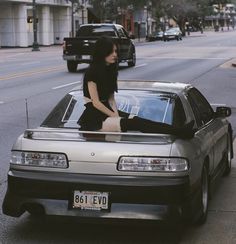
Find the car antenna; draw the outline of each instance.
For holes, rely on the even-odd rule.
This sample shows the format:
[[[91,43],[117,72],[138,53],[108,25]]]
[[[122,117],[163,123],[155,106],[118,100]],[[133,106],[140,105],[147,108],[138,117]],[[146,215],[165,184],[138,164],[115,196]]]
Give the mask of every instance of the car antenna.
[[[26,109],[26,117],[27,129],[29,129],[29,120],[28,107],[28,102],[26,97],[25,101]]]

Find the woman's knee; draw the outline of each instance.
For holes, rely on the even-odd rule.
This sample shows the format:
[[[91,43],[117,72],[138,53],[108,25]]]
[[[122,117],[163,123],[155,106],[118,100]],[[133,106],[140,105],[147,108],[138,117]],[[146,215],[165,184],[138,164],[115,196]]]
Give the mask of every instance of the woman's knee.
[[[109,117],[103,122],[102,127],[100,131],[107,132],[121,132],[121,128],[120,123],[121,118],[119,117]]]

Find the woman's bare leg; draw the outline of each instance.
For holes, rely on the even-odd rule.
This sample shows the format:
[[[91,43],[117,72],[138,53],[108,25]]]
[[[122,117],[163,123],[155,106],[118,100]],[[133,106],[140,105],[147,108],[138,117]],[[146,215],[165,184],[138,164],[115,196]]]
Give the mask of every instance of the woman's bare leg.
[[[120,123],[121,118],[119,117],[109,117],[103,122],[102,127],[100,130],[100,131],[105,132],[121,132],[121,128]]]

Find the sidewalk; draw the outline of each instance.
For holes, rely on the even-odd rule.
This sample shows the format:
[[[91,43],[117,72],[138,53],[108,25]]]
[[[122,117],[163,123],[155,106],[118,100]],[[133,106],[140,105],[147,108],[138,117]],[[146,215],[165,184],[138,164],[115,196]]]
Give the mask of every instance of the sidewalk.
[[[44,52],[53,51],[57,52],[58,50],[62,50],[62,45],[53,45],[49,46],[41,46],[39,47],[40,51],[32,51],[32,47],[5,47],[1,48],[0,46],[0,55],[3,54],[9,54],[24,53],[28,53],[32,52],[33,53]]]
[[[145,36],[144,38],[140,38],[140,39],[137,38],[133,39],[133,41],[135,44],[140,43],[142,43],[147,42]]]

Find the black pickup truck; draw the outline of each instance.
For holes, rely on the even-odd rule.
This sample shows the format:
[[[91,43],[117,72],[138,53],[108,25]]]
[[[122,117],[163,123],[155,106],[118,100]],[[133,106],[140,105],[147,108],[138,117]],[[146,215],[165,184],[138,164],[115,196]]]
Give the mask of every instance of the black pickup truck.
[[[127,62],[129,67],[135,66],[136,62],[136,58],[135,47],[130,37],[126,31],[121,25],[115,24],[85,24],[81,25],[77,32],[76,37],[72,38],[64,38],[63,51],[63,58],[67,63],[67,67],[69,72],[76,72],[79,63],[91,63],[92,59],[93,49],[95,43],[98,38],[102,36],[107,36],[112,38],[117,45],[119,50],[118,55],[118,59],[119,63],[122,62]]]

